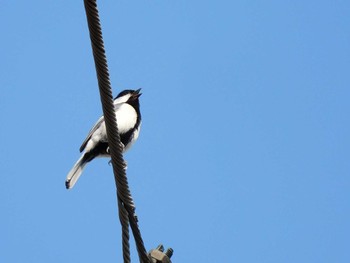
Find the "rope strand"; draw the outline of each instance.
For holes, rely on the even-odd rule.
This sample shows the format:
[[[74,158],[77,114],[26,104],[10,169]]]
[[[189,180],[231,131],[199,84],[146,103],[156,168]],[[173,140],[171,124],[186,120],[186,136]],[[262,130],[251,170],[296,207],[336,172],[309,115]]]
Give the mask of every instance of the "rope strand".
[[[103,112],[105,120],[107,135],[110,151],[117,192],[119,216],[122,227],[123,259],[125,263],[130,263],[129,232],[129,222],[133,233],[139,256],[141,263],[149,263],[150,259],[148,258],[137,222],[135,214],[135,207],[128,184],[125,169],[125,164],[122,153],[123,147],[120,141],[113,102],[112,90],[111,87],[107,62],[102,35],[102,32],[96,0],[84,0],[84,2],[92,47],[99,88]]]

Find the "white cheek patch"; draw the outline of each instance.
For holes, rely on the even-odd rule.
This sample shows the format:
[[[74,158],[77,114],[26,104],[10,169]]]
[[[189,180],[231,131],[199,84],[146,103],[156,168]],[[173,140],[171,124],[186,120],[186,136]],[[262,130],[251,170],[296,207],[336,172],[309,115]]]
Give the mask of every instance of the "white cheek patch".
[[[114,105],[122,103],[125,103],[131,96],[131,94],[127,94],[123,96],[115,99],[114,101]]]

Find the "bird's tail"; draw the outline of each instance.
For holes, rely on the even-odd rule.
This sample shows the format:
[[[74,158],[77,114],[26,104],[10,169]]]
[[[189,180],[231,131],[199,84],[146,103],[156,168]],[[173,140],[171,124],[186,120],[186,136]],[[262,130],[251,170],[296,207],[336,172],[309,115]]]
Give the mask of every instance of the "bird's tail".
[[[86,164],[90,161],[87,157],[86,154],[82,154],[82,155],[79,159],[75,164],[68,174],[66,179],[65,184],[66,188],[69,189],[73,188],[73,187],[81,175]]]

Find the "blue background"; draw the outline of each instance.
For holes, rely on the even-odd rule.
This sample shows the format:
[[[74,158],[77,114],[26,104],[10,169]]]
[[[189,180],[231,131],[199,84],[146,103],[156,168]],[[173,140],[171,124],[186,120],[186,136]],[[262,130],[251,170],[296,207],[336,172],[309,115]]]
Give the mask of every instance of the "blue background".
[[[128,163],[128,178],[135,201],[141,229],[147,251],[161,243],[174,249],[173,262],[350,262],[350,211],[349,207],[350,165],[349,115],[350,111],[350,5],[349,1],[227,1],[184,1],[157,0],[153,1],[99,1],[99,6],[114,95],[126,88],[142,88],[141,100],[143,124],[139,140],[125,157]],[[67,191],[64,186],[65,176],[79,156],[78,148],[91,127],[102,114],[83,1],[17,1],[1,0],[0,17],[1,31],[0,90],[1,145],[0,150],[0,262],[122,262],[121,233],[116,204],[114,180],[107,158],[90,163],[74,189]],[[132,261],[137,263],[138,257],[133,248]]]

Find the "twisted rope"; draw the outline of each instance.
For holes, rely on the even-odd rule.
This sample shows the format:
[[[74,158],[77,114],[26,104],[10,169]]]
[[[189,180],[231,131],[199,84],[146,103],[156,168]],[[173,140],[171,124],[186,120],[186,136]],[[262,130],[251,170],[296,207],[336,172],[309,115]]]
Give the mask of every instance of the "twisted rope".
[[[118,202],[119,213],[119,217],[122,227],[122,242],[123,254],[124,262],[131,262],[130,257],[129,235],[129,221],[128,214],[123,205],[122,200],[118,197],[117,196]]]
[[[130,263],[129,232],[129,222],[133,233],[139,256],[141,263],[149,263],[150,261],[147,255],[135,215],[135,207],[128,184],[125,168],[125,164],[122,153],[123,147],[121,144],[117,126],[112,93],[107,62],[102,34],[102,32],[96,0],[84,0],[85,9],[86,13],[96,70],[102,106],[106,127],[107,134],[116,186],[118,203],[119,217],[122,227],[123,258],[125,263]]]

